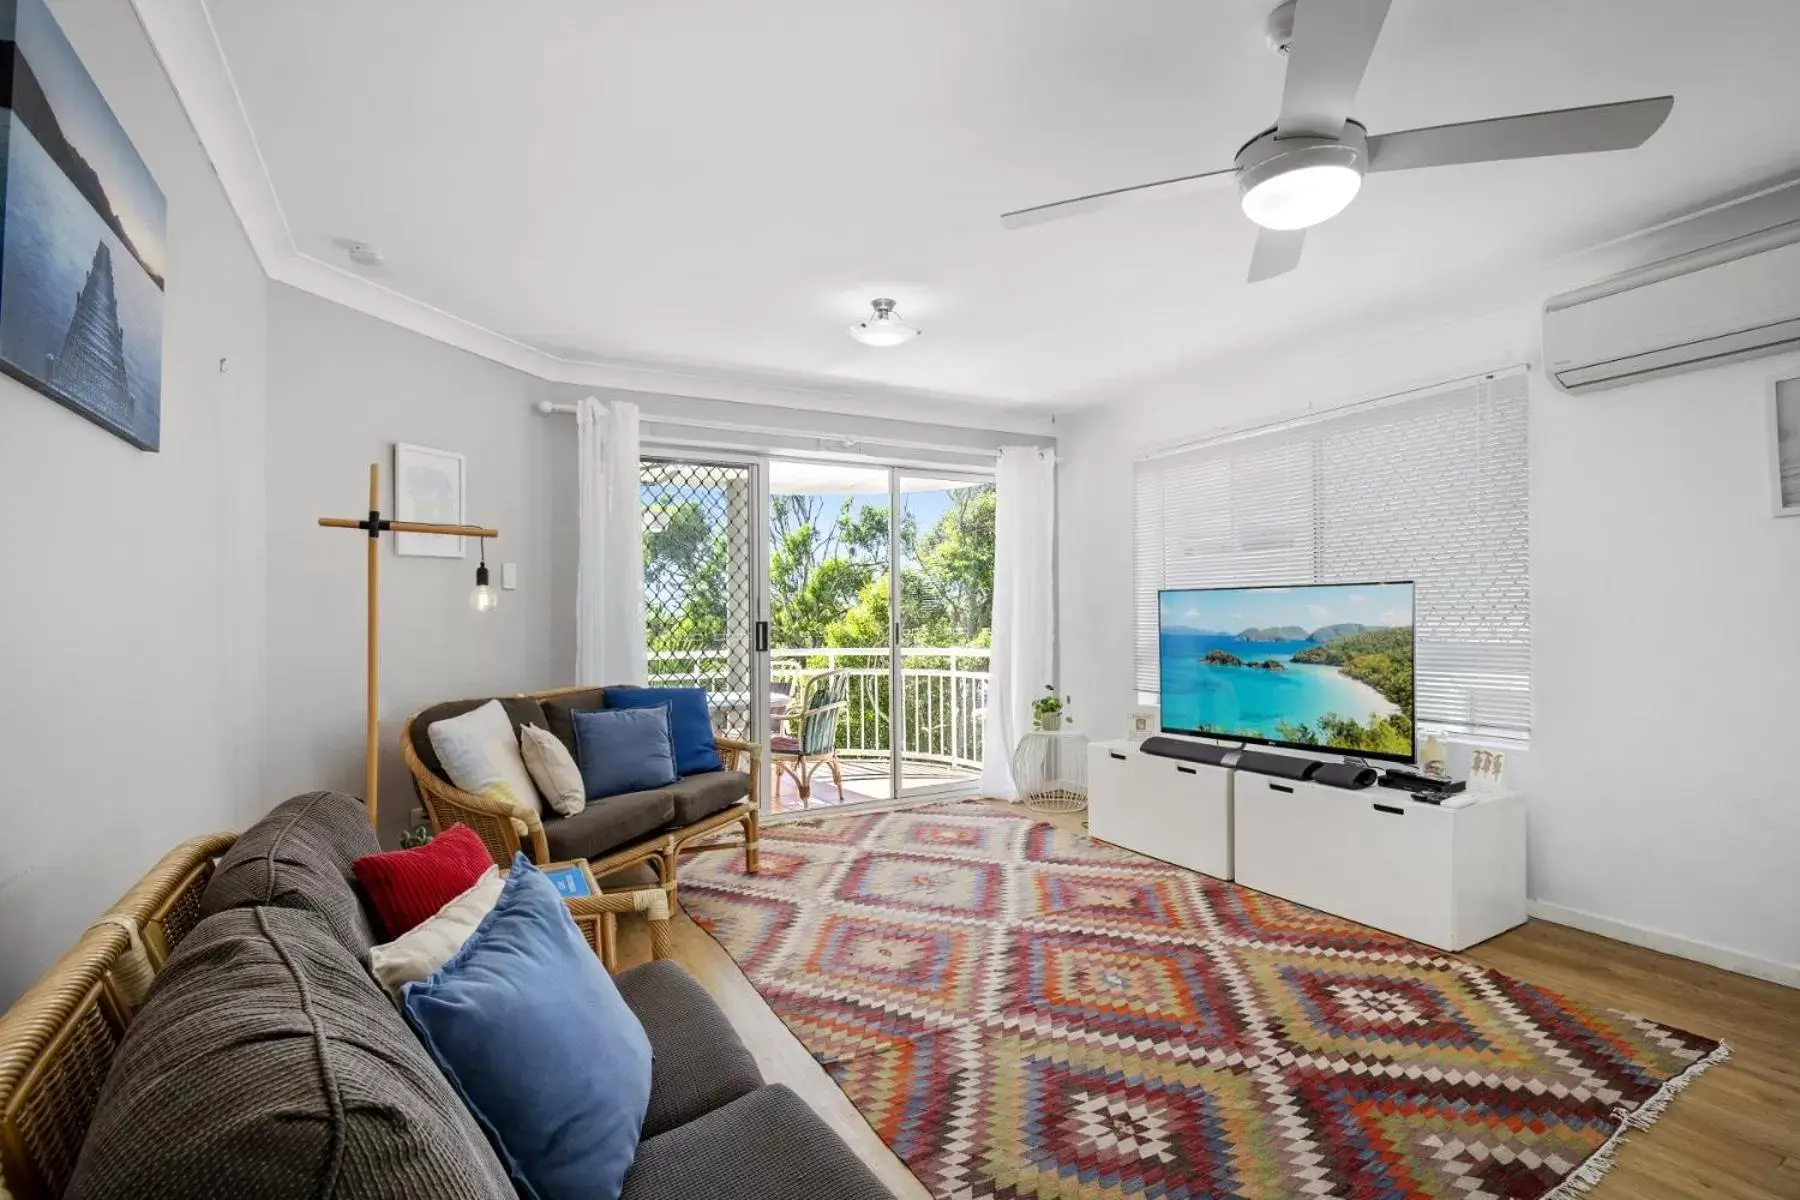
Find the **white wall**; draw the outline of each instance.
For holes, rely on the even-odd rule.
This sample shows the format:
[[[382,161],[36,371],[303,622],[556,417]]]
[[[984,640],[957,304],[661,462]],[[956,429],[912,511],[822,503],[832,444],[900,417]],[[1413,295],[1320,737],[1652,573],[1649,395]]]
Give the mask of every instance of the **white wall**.
[[[392,444],[398,440],[459,452],[467,456],[467,516],[501,532],[487,549],[495,586],[502,561],[519,564],[519,589],[501,593],[499,609],[480,616],[467,606],[477,563],[472,543],[464,560],[397,556],[389,538],[382,546],[381,832],[392,845],[416,801],[397,746],[405,717],[435,701],[559,686],[573,681],[572,600],[555,581],[573,575],[556,557],[574,552],[574,537],[553,527],[573,524],[573,432],[533,412],[540,380],[282,285],[268,285],[269,445],[267,528],[269,656],[264,794],[271,800],[319,786],[363,794],[365,547],[358,533],[318,528],[319,516],[360,516],[367,508],[367,465],[382,464],[384,510],[391,511]]]
[[[1531,419],[1534,724],[1530,755],[1514,756],[1530,794],[1530,892],[1540,914],[1800,984],[1800,805],[1794,802],[1792,681],[1800,676],[1800,520],[1771,517],[1764,408],[1769,379],[1800,374],[1800,355],[1709,370],[1582,397],[1567,396],[1533,374]],[[1301,346],[1287,362],[1236,362],[1152,386],[1064,421],[1060,491],[1062,677],[1100,734],[1122,734],[1124,709],[1133,703],[1130,534],[1132,457],[1142,449],[1311,408],[1325,408],[1538,357],[1536,310],[1523,310],[1342,345]]]
[[[161,453],[144,453],[18,383],[0,377],[0,512],[5,513],[5,571],[0,573],[0,807],[0,1004],[9,1002],[67,948],[86,925],[173,844],[197,833],[239,826],[256,807],[263,648],[264,280],[224,196],[125,0],[53,3],[53,11],[168,198],[168,279],[164,317]]]

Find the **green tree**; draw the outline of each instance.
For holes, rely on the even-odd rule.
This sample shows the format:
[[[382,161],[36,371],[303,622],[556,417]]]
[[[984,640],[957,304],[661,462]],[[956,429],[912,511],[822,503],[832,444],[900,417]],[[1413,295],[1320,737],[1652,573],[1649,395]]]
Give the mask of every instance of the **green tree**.
[[[772,644],[779,648],[885,646],[889,637],[888,573],[889,512],[887,506],[814,495],[772,496],[769,569]],[[902,589],[902,619],[911,645],[987,646],[992,608],[995,497],[992,484],[952,490],[946,512],[923,532],[912,512],[903,513],[897,533]],[[665,499],[646,495],[644,543],[647,631],[651,651],[718,649],[727,631],[728,568],[725,529],[711,521],[701,499]]]
[[[645,505],[644,553],[647,643],[652,652],[715,649],[723,642],[726,630],[726,549],[723,531],[713,528],[701,503],[697,500],[653,501]]]

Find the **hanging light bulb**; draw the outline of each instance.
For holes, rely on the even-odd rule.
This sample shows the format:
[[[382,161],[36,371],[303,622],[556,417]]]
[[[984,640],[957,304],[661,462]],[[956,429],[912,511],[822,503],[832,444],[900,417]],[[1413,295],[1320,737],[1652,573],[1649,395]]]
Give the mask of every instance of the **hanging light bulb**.
[[[480,551],[480,560],[476,575],[476,585],[470,596],[470,606],[476,613],[485,613],[497,608],[499,601],[498,595],[489,584],[489,571],[485,562],[485,538],[478,540]]]

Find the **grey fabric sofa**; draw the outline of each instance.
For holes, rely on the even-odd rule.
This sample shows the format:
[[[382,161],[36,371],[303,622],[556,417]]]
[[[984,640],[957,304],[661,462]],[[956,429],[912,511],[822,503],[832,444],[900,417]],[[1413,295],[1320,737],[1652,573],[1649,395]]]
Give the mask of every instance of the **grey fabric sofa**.
[[[514,1191],[489,1141],[365,967],[373,927],[350,875],[350,862],[377,849],[361,801],[336,793],[311,793],[283,803],[242,835],[220,861],[200,903],[201,919],[168,960],[117,1049],[64,1195],[95,1200],[163,1200],[207,1196],[372,1198],[395,1197],[502,1198]],[[729,1195],[754,1200],[892,1200],[882,1184],[791,1090],[765,1084],[752,1057],[703,987],[672,961],[642,965],[616,977],[621,993],[644,1027],[654,1052],[651,1098],[636,1158],[622,1195],[631,1200]]]

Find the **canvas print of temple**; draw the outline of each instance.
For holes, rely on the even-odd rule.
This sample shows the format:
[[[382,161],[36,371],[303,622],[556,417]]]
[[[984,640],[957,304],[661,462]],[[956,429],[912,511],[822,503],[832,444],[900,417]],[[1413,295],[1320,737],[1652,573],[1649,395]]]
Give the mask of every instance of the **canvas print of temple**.
[[[157,450],[159,443],[166,203],[163,194],[42,0],[0,0],[0,60],[10,77],[0,94],[0,183],[5,191],[0,239],[0,368],[142,449]]]

